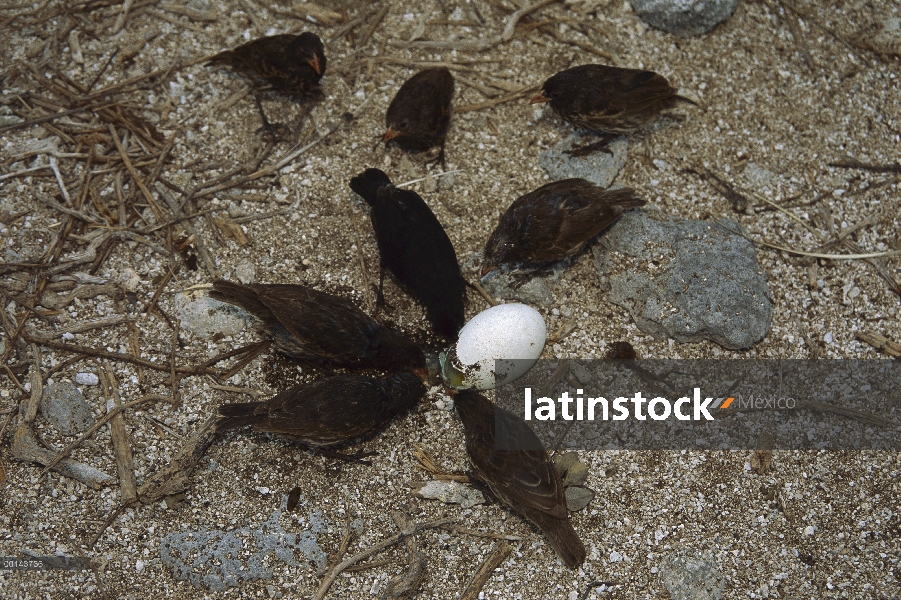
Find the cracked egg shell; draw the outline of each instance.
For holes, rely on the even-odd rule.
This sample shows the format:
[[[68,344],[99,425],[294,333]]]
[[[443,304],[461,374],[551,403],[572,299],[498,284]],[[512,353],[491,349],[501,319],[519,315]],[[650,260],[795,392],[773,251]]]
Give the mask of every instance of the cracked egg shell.
[[[546,323],[540,313],[532,307],[522,304],[505,304],[489,308],[476,315],[459,332],[457,343],[441,355],[441,372],[445,386],[456,389],[470,389],[487,390],[511,382],[524,374],[533,365],[543,350],[547,335]]]

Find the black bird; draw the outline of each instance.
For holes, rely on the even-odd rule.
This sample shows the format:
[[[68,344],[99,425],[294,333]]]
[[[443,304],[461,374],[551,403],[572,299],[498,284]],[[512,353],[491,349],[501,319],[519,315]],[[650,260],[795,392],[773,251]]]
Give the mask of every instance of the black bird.
[[[570,68],[560,72],[546,80],[540,93],[533,98],[530,103],[548,102],[563,119],[573,124],[605,135],[601,141],[570,152],[574,156],[583,155],[602,147],[617,136],[634,132],[658,118],[662,111],[674,108],[680,100],[697,105],[694,101],[677,94],[677,89],[671,86],[665,77],[651,71],[590,64]]]
[[[219,418],[216,425],[219,431],[251,425],[255,430],[293,436],[305,446],[324,448],[346,444],[371,436],[383,428],[396,416],[413,407],[427,390],[420,378],[410,373],[397,373],[383,380],[352,374],[341,374],[321,380],[298,385],[282,392],[264,402],[225,404],[218,408]]]
[[[433,328],[448,339],[454,339],[464,322],[464,303],[465,285],[453,247],[441,224],[425,202],[417,193],[395,187],[383,171],[371,168],[351,179],[350,187],[372,207],[371,216],[381,259],[381,269],[379,285],[379,302],[384,302],[383,287],[385,269],[389,270],[406,290],[424,306]]]
[[[517,199],[506,211],[486,244],[483,254],[482,276],[501,265],[516,263],[530,263],[535,266],[544,266],[574,255],[582,249],[586,243],[614,222],[627,210],[644,205],[645,201],[629,188],[607,190],[585,179],[566,179],[547,184]]]
[[[393,140],[403,149],[414,152],[421,152],[436,146],[442,147],[435,161],[444,162],[444,146],[452,111],[451,102],[454,91],[454,78],[446,66],[421,70],[403,84],[389,105],[386,115],[387,130],[382,139],[386,143]]]
[[[539,528],[565,564],[573,570],[585,560],[585,547],[570,522],[564,495],[564,487],[559,474],[538,437],[521,418],[495,405],[479,393],[471,390],[454,392],[453,400],[463,425],[466,449],[476,477],[487,485],[493,494],[504,504]],[[495,436],[496,418],[501,422],[500,439]],[[497,449],[502,448],[523,448],[515,450]]]
[[[315,33],[305,32],[299,35],[284,34],[260,38],[239,46],[235,49],[219,53],[210,58],[208,65],[226,65],[248,78],[259,88],[266,88],[285,93],[305,96],[316,92],[319,87],[319,82],[325,71],[327,62],[322,41]]]
[[[277,350],[290,357],[325,368],[376,369],[386,371],[408,370],[416,373],[425,379],[427,375],[426,359],[422,349],[404,334],[385,327],[372,319],[347,299],[295,284],[257,284],[245,285],[217,279],[210,294],[212,298],[242,307],[259,319],[263,332],[272,339]]]
[[[232,50],[222,52],[211,57],[207,64],[228,66],[249,79],[256,91],[274,91],[306,98],[319,99],[322,95],[319,82],[325,72],[327,62],[322,41],[315,33],[305,32],[298,35],[284,34],[260,38],[239,46]],[[253,95],[266,128],[272,132],[272,127],[264,114],[258,95]]]

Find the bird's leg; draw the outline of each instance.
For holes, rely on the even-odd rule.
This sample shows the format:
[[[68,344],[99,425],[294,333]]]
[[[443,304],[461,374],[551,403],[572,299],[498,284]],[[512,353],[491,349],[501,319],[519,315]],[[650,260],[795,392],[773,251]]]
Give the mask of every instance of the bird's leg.
[[[287,129],[283,124],[277,123],[273,125],[266,116],[259,97],[255,92],[253,96],[262,120],[263,125],[262,129],[266,131],[270,139],[277,142],[282,140],[284,136],[282,134],[284,130]]]
[[[446,170],[445,153],[445,145],[444,141],[442,141],[439,153],[435,158],[426,161],[425,165],[436,164],[440,163],[442,168],[442,169]]]
[[[611,133],[609,134],[604,134],[600,140],[595,142],[566,151],[564,153],[572,157],[581,157],[586,156],[598,151],[602,151],[608,154],[613,155],[612,151],[609,150],[608,146],[610,142],[619,137],[619,134]]]
[[[385,300],[383,292],[384,282],[386,267],[382,264],[380,271],[379,283],[376,304],[376,314],[381,307],[387,312],[394,310]]]

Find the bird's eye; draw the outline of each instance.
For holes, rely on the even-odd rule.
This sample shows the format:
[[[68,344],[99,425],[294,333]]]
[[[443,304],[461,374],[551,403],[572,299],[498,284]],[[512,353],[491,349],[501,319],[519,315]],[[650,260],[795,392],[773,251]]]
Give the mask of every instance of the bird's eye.
[[[402,129],[406,129],[408,125],[408,123],[407,121],[403,121],[399,123],[398,128],[404,130]]]

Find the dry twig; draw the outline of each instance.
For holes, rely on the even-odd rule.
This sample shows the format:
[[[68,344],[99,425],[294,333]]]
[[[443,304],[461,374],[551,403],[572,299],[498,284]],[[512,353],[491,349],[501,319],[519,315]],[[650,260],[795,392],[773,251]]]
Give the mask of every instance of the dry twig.
[[[121,410],[116,415],[109,419],[109,424],[111,441],[119,475],[120,491],[123,505],[128,505],[136,501],[137,491],[133,462],[133,455],[125,427],[124,415]],[[108,414],[122,405],[118,392],[115,376],[106,364],[102,363],[100,369],[100,373],[104,394],[107,398],[106,406]]]
[[[400,533],[385,539],[363,551],[346,559],[334,567],[326,574],[312,600],[324,600],[325,596],[338,575],[348,567],[353,565],[362,560],[396,544],[403,540],[409,535],[414,535],[421,531],[438,527],[456,521],[456,517],[449,517],[429,522],[414,524],[409,534]]]
[[[484,102],[454,107],[453,112],[460,113],[476,111],[490,108],[525,96],[539,89],[540,84],[529,86],[512,93],[489,100]]]
[[[477,600],[481,591],[493,572],[509,555],[512,551],[511,546],[504,539],[496,543],[491,553],[484,561],[480,567],[476,572],[460,596],[458,600]]]
[[[897,343],[874,331],[856,331],[855,338],[874,347],[878,351],[883,352],[894,358],[901,358],[901,344]]]
[[[475,52],[482,52],[509,41],[514,37],[517,24],[524,17],[550,4],[558,2],[560,0],[540,0],[535,3],[521,8],[510,15],[503,31],[497,36],[484,40],[429,41],[422,41],[405,43],[401,42],[393,42],[397,45],[405,45],[409,47],[436,50],[453,50]]]
[[[111,410],[108,410],[106,414],[89,429],[85,432],[75,441],[66,446],[62,451],[58,452],[50,463],[46,465],[42,473],[43,474],[54,467],[58,463],[69,455],[74,449],[91,436],[111,419],[128,409],[149,402],[165,401],[171,404],[173,400],[169,397],[155,394],[148,394],[136,400],[117,406]]]

